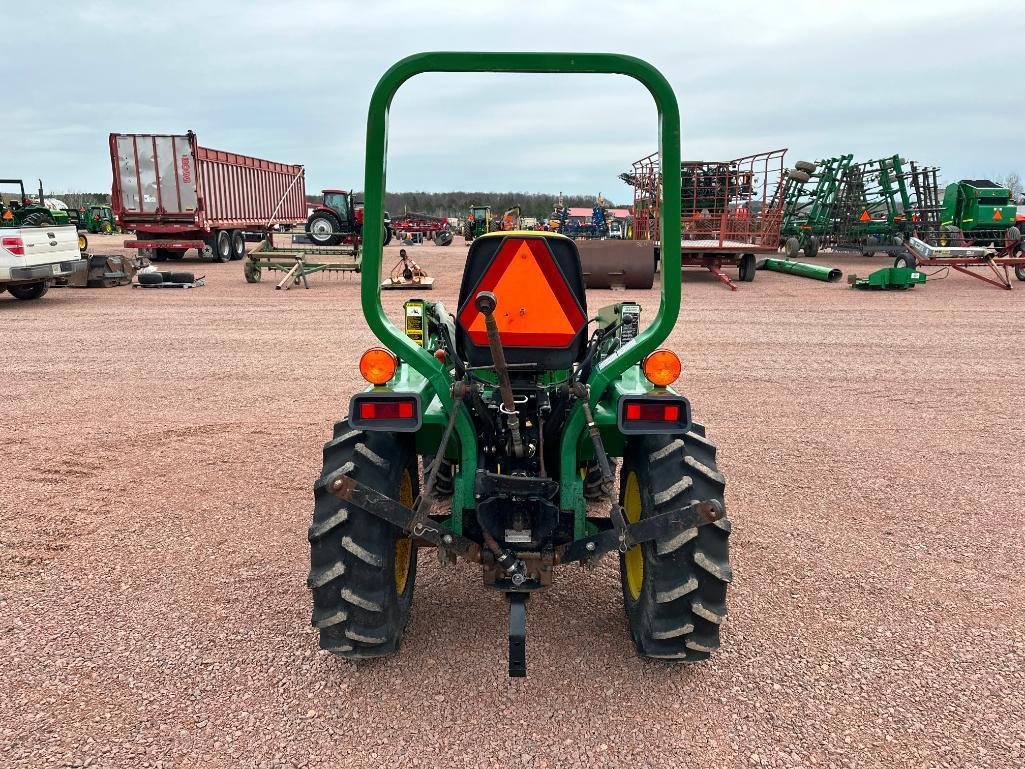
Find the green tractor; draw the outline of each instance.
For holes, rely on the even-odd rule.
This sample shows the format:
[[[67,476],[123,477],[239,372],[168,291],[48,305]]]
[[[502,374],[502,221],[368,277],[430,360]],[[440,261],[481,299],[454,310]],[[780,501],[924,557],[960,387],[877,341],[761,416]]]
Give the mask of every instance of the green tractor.
[[[992,245],[1000,247],[1007,243],[1015,243],[1021,241],[1021,232],[1016,225],[1016,208],[1009,189],[988,180],[961,180],[946,186],[942,202],[943,210],[941,217],[940,245]]]
[[[92,234],[112,234],[120,231],[111,207],[99,204],[80,209],[78,217],[80,228],[86,230]]]
[[[492,227],[492,214],[490,206],[479,206],[473,205],[470,209],[467,219],[464,225],[464,241],[471,242],[482,235],[489,233]]]
[[[20,179],[0,179],[0,186],[18,186],[18,197],[5,200],[0,193],[0,227],[43,227],[49,225],[66,226],[64,225],[78,224],[77,213],[60,210],[52,210],[46,207],[42,182],[39,180],[38,203],[25,194],[24,182]],[[78,237],[80,251],[85,251],[88,246],[86,235],[80,231]]]
[[[368,227],[360,286],[364,316],[381,345],[364,352],[358,368],[370,385],[354,396],[323,450],[323,470],[315,485],[309,582],[321,648],[350,660],[387,656],[398,651],[409,616],[420,548],[434,547],[442,565],[461,558],[480,565],[485,586],[504,592],[509,604],[509,675],[526,675],[526,599],[551,584],[560,568],[576,563],[595,566],[606,553],[617,553],[629,633],[640,656],[674,662],[703,661],[719,647],[731,574],[723,477],[716,465],[716,447],[692,418],[689,401],[671,387],[682,371],[677,354],[660,347],[674,328],[680,311],[680,260],[664,261],[660,306],[649,326],[642,328],[640,305],[624,301],[589,312],[578,250],[573,240],[555,233],[514,231],[483,234],[469,248],[454,314],[440,302],[416,298],[405,302],[401,329],[386,316],[381,299],[382,242],[379,228]],[[383,75],[373,94],[368,117],[365,194],[367,222],[383,220],[388,112],[395,93],[406,80],[425,72],[605,73],[632,76],[650,91],[658,108],[662,167],[680,165],[680,116],[673,89],[658,71],[640,59],[618,54],[445,52],[411,55]],[[668,242],[680,241],[680,176],[667,175],[660,231]]]

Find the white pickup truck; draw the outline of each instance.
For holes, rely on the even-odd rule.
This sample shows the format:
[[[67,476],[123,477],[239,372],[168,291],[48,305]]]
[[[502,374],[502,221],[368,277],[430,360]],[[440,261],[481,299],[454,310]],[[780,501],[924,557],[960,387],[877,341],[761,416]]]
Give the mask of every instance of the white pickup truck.
[[[7,289],[17,299],[30,300],[41,298],[46,292],[55,278],[69,278],[76,273],[87,269],[87,261],[81,257],[77,228],[72,225],[59,226],[45,225],[40,227],[0,227],[0,293]]]

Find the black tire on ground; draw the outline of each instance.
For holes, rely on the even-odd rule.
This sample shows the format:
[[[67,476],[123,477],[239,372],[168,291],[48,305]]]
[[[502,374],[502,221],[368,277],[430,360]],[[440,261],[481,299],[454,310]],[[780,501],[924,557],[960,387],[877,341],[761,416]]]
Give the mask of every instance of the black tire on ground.
[[[244,235],[241,230],[232,230],[230,234],[231,244],[231,260],[241,260],[246,254],[246,243]]]
[[[435,483],[434,492],[435,498],[446,498],[451,497],[454,491],[454,472],[453,465],[448,460],[442,459],[442,460]],[[425,456],[423,466],[423,476],[425,484],[428,476],[432,469],[434,458],[433,456]]]
[[[244,275],[247,283],[259,283],[262,276],[262,269],[260,264],[250,259],[246,259],[244,263]]]
[[[214,232],[207,241],[212,250],[212,257],[215,262],[226,263],[231,260],[232,256],[231,238],[229,230],[219,230]]]
[[[815,163],[806,161],[797,161],[794,165],[795,169],[811,174],[815,173],[817,169],[817,165]]]
[[[169,274],[171,279],[167,282],[174,283],[188,283],[190,284],[195,282],[195,275],[191,272],[173,272]]]
[[[386,246],[389,244],[393,236],[393,232],[391,228],[384,226],[382,245]]]
[[[913,254],[908,253],[899,255],[894,259],[894,268],[902,268],[915,269],[917,265],[917,260]]]
[[[614,478],[604,479],[597,461],[589,461],[584,466],[584,497],[588,500],[612,500],[614,488]],[[617,469],[618,459],[609,456],[610,465],[614,476]]]
[[[37,211],[26,216],[24,220],[22,221],[21,226],[26,227],[41,227],[55,224],[53,217],[47,213]]]
[[[787,259],[791,259],[796,258],[801,248],[800,241],[797,237],[791,236],[785,241],[784,248],[784,253]]]
[[[157,272],[142,272],[137,274],[137,280],[140,285],[158,285],[163,283],[163,277],[161,273]]]
[[[703,660],[719,647],[720,626],[726,616],[726,592],[733,575],[729,564],[728,541],[731,525],[728,519],[683,531],[671,537],[639,545],[620,556],[622,586],[631,635],[640,656],[685,662]],[[716,447],[704,437],[704,428],[696,423],[685,436],[643,436],[629,441],[621,473],[620,500],[630,521],[655,515],[697,500],[714,500],[723,505],[725,480],[716,468]]]
[[[44,296],[47,292],[50,284],[46,281],[41,281],[35,283],[8,285],[7,290],[16,298],[20,300],[35,300]]]
[[[350,660],[394,654],[399,648],[409,615],[416,570],[416,547],[398,529],[383,520],[343,505],[324,485],[325,476],[341,468],[359,482],[411,507],[418,493],[419,481],[412,441],[408,435],[353,430],[345,420],[336,424],[333,438],[325,445],[323,473],[314,488],[314,516],[308,535],[311,546],[311,568],[307,583],[313,594],[312,625],[320,630],[320,647]]]
[[[744,254],[741,258],[739,266],[739,277],[742,282],[754,282],[757,270],[757,262],[754,254]]]
[[[343,237],[341,223],[337,216],[330,212],[324,211],[315,211],[308,219],[306,224],[307,236],[313,244],[320,246],[332,246],[340,244]]]
[[[820,243],[818,236],[810,236],[804,248],[804,253],[807,258],[815,258],[819,252]]]
[[[451,245],[453,239],[451,231],[443,230],[436,233],[434,237],[434,241],[437,246],[447,246]]]
[[[1015,266],[1014,271],[1016,278],[1020,281],[1025,281],[1025,266]]]
[[[788,173],[789,178],[800,183],[807,183],[810,179],[810,175],[808,172],[801,170],[790,170]]]

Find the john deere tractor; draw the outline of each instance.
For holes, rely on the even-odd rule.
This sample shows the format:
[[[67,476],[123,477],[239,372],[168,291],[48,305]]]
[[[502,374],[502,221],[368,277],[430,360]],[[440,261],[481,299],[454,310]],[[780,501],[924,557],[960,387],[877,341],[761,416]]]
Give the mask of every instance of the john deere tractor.
[[[476,238],[491,231],[492,227],[492,215],[490,206],[481,206],[473,205],[470,209],[464,227],[464,241],[471,242]]]
[[[716,465],[716,451],[703,426],[693,421],[689,401],[671,387],[682,371],[678,355],[660,347],[674,327],[680,310],[680,262],[663,262],[661,306],[645,328],[640,306],[629,301],[589,310],[576,244],[564,235],[532,231],[482,233],[471,245],[452,313],[439,301],[408,299],[398,327],[386,316],[381,301],[382,230],[368,227],[360,286],[364,316],[380,343],[363,354],[358,368],[369,385],[354,396],[323,450],[324,468],[315,486],[308,585],[313,595],[313,620],[323,649],[353,660],[391,655],[400,649],[413,598],[419,550],[434,547],[442,565],[461,558],[481,566],[484,586],[504,592],[509,604],[509,674],[526,675],[526,600],[553,583],[570,564],[594,565],[610,552],[618,555],[629,633],[640,656],[675,662],[703,661],[719,647],[730,574],[723,477]],[[640,59],[614,54],[522,53],[424,53],[401,60],[378,83],[369,108],[365,214],[369,222],[383,221],[388,108],[401,83],[422,72],[560,72],[622,74],[640,81],[654,97],[659,112],[662,165],[680,166],[680,113],[671,87],[659,72]],[[680,176],[666,176],[661,231],[668,242],[680,241]]]

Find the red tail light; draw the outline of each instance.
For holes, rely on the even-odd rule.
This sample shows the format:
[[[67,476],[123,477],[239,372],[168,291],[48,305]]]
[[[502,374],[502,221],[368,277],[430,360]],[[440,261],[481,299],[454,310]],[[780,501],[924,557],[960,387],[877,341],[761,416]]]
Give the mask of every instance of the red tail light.
[[[413,417],[415,404],[413,400],[391,400],[393,401],[377,402],[372,401],[360,403],[360,418],[372,420],[379,419],[408,419]]]
[[[625,419],[629,420],[674,422],[679,420],[680,412],[680,405],[666,405],[651,403],[629,403],[626,407]]]
[[[24,256],[25,252],[24,241],[19,237],[3,237],[0,243],[5,250],[16,256]]]
[[[619,425],[622,432],[628,434],[680,434],[690,429],[691,418],[690,405],[686,398],[676,395],[656,395],[654,396],[630,396],[622,398],[619,405]]]
[[[362,430],[392,432],[414,432],[420,428],[422,422],[419,398],[416,394],[368,391],[354,396],[351,402],[349,421],[353,428]]]

